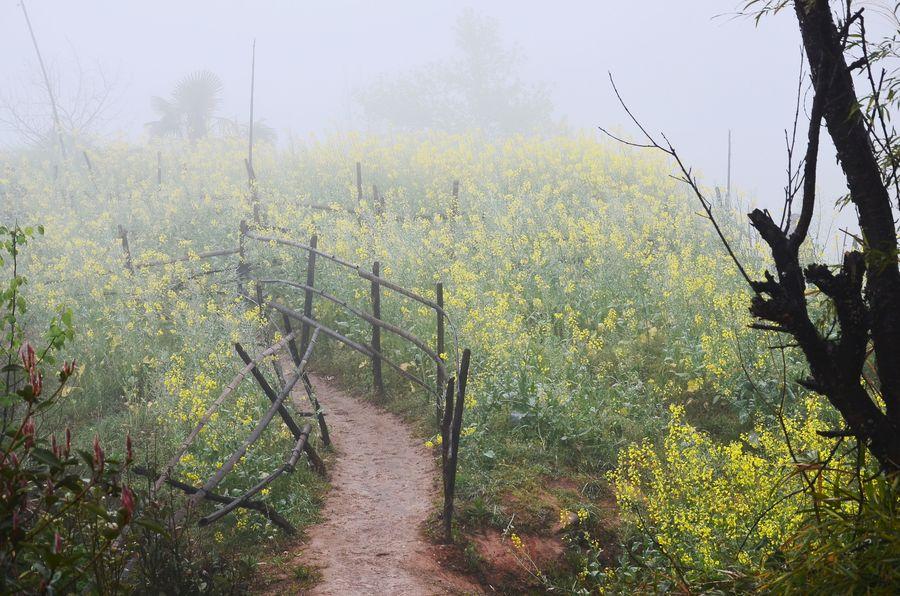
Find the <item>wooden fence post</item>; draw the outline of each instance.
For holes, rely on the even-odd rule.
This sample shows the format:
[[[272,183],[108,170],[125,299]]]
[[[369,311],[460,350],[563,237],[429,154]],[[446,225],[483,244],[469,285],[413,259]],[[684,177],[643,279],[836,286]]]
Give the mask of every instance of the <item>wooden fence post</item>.
[[[162,164],[161,151],[157,151],[157,185],[159,188],[162,184]]]
[[[448,385],[444,415],[442,423],[442,444],[447,443],[447,447],[442,447],[442,458],[444,465],[444,501],[443,514],[444,538],[446,542],[452,542],[452,521],[459,442],[464,406],[466,388],[470,359],[470,349],[464,349],[462,356],[459,372],[459,381],[457,385],[455,399],[453,395],[453,383],[452,378]]]
[[[437,335],[436,352],[442,361],[446,360],[444,356],[445,344],[445,323],[443,313],[437,310]],[[445,370],[438,364],[436,376],[436,385],[438,392],[446,386]],[[437,282],[435,288],[437,306],[438,305],[442,311],[444,306],[443,282]],[[436,399],[436,415],[439,421],[442,413],[439,394]]]
[[[377,397],[382,401],[385,397],[381,358],[377,355],[373,355],[372,359],[373,373],[373,382]],[[373,280],[371,283],[371,296],[373,315],[376,319],[381,320],[381,305],[380,284]],[[381,328],[377,325],[373,324],[371,346],[373,351],[380,355],[381,352]],[[380,262],[374,261],[372,271],[375,277],[380,277]]]
[[[451,213],[453,217],[459,217],[459,181],[454,179],[452,190]]]
[[[361,163],[358,160],[356,163],[356,178],[357,194],[357,198],[358,204],[361,204],[363,200],[362,181]]]
[[[448,543],[452,541],[452,514],[448,515],[448,501],[449,489],[448,482],[449,476],[448,471],[449,467],[449,452],[451,445],[450,432],[453,412],[454,394],[454,378],[451,377],[447,383],[444,398],[444,409],[440,427],[441,437],[442,477],[444,500],[444,509],[442,514],[442,518],[444,531],[444,540]]]
[[[121,240],[122,247],[125,257],[125,266],[128,271],[132,273],[134,272],[132,257],[130,250],[127,232],[120,224],[118,227],[118,234]]]
[[[305,289],[304,311],[303,309],[304,316],[312,319],[313,305],[313,298],[314,294],[311,288],[314,288],[316,255],[315,249],[317,248],[317,236],[313,235],[310,239],[310,247],[314,250],[308,251],[308,258],[306,274],[306,286],[311,289]],[[301,347],[300,352],[304,354],[309,344],[310,332],[310,325],[303,321],[301,335]]]

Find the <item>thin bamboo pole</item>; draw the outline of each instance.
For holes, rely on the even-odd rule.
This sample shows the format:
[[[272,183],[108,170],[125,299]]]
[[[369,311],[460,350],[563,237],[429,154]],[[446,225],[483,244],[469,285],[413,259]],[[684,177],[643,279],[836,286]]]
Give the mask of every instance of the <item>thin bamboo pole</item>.
[[[437,334],[436,341],[436,351],[439,361],[436,367],[436,387],[443,388],[446,383],[446,369],[443,363],[445,350],[445,335],[444,318],[441,314],[437,314],[436,321],[437,324],[436,329]],[[435,294],[436,302],[442,310],[444,303],[443,282],[438,282],[435,286]],[[436,401],[436,417],[440,419],[441,406],[439,397]]]
[[[241,503],[238,507],[257,511],[266,517],[275,525],[290,535],[294,534],[296,530],[292,524],[291,524],[272,507],[263,501],[250,501],[248,500]],[[182,491],[189,495],[195,494],[200,489],[186,483],[170,478],[165,481],[166,484]],[[206,500],[227,505],[233,502],[233,498],[220,495],[216,493],[207,493],[204,497]],[[156,478],[158,474],[152,470],[137,466],[131,469],[136,474],[152,479]]]
[[[251,433],[212,476],[206,481],[197,494],[193,495],[189,501],[189,507],[193,507],[202,499],[204,494],[213,490],[245,455],[250,446],[257,441],[272,419],[301,376],[303,368],[298,368],[291,377],[270,407],[259,421]],[[311,350],[314,345],[317,334],[312,335],[307,352],[304,357],[301,367],[305,366]],[[186,511],[182,510],[180,515],[176,515],[176,522],[184,519]]]
[[[21,0],[20,4],[36,54],[43,77],[47,93],[50,101],[55,130],[57,136],[62,159],[66,159],[67,155],[63,135],[63,131],[59,115],[57,103],[52,87],[34,31],[26,8],[25,1]]]

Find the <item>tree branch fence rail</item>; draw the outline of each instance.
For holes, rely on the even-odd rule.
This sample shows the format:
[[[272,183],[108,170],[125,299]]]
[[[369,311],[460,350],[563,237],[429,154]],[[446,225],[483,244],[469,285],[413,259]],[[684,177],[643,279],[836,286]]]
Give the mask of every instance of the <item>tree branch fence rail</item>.
[[[324,462],[310,443],[312,424],[298,425],[293,416],[315,418],[323,445],[330,446],[330,439],[325,416],[306,370],[319,335],[333,339],[370,359],[375,394],[381,402],[386,398],[382,365],[423,389],[434,398],[435,414],[442,436],[442,470],[444,490],[443,522],[446,540],[450,541],[458,447],[470,353],[464,349],[460,362],[458,342],[454,334],[452,343],[456,353],[454,375],[450,375],[446,363],[446,323],[453,324],[444,308],[444,285],[436,283],[434,299],[425,297],[381,276],[378,262],[369,270],[318,248],[318,237],[313,234],[308,243],[264,234],[258,225],[239,224],[239,246],[135,263],[132,257],[127,231],[120,226],[119,233],[127,270],[136,275],[149,268],[237,255],[238,294],[265,314],[279,313],[285,335],[252,358],[239,343],[234,347],[244,366],[211,404],[173,456],[158,474],[142,469],[142,475],[155,478],[154,490],[169,485],[190,495],[187,504],[174,515],[178,526],[202,500],[219,503],[221,507],[199,519],[198,525],[205,526],[219,520],[239,508],[256,510],[286,532],[293,533],[293,527],[267,504],[250,499],[276,480],[293,471],[304,453],[316,473],[325,474]],[[248,375],[252,376],[271,404],[250,434],[222,465],[199,488],[171,478],[174,470],[203,428]],[[296,441],[285,461],[239,497],[226,497],[213,492],[269,426],[277,413]],[[305,283],[279,278],[254,279],[248,253],[249,241],[295,248],[305,253],[306,267]],[[383,290],[389,290],[430,309],[435,317],[436,342],[433,347],[407,329],[382,319]],[[370,283],[371,313],[352,305],[348,301],[316,287],[316,263],[318,258],[334,264]],[[435,367],[434,381],[412,373],[383,353],[381,331],[388,332],[418,349]],[[355,341],[316,318],[314,312],[316,298],[332,303],[370,326],[371,335],[368,341]],[[277,358],[274,365],[281,389],[277,392],[265,378],[258,365],[286,350],[294,369],[286,376]],[[299,310],[265,295],[265,287],[288,288],[303,291],[303,308]],[[303,383],[312,411],[291,414],[284,404],[298,382]],[[454,211],[458,209],[458,183],[454,183]],[[254,215],[258,217],[258,195],[254,194]],[[245,291],[250,283],[255,288],[255,297]],[[383,215],[384,205],[382,196],[377,206]],[[358,193],[362,197],[362,185],[358,183]],[[201,273],[214,273],[224,271],[219,269]]]

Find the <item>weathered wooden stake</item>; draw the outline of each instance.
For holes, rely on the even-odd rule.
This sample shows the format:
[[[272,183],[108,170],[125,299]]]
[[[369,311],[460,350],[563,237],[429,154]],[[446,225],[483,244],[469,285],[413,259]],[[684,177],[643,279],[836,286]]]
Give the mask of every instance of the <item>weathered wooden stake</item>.
[[[445,349],[445,324],[443,312],[444,303],[443,286],[442,282],[438,282],[435,287],[436,297],[436,302],[441,310],[436,312],[437,316],[437,334],[436,353],[441,360],[445,361],[444,351]],[[445,369],[438,364],[436,378],[436,385],[439,389],[445,387],[446,383],[445,373]],[[436,416],[440,421],[441,413],[441,405],[438,397],[436,404]]]
[[[448,472],[449,452],[451,440],[450,439],[451,435],[450,431],[452,419],[454,396],[454,379],[450,378],[447,384],[444,401],[445,407],[441,427],[442,476],[444,496],[444,510],[442,516],[445,542],[452,542],[452,504],[450,507],[450,512],[448,515],[448,501],[449,489],[448,482],[449,476]]]
[[[382,372],[381,360],[379,356],[372,356],[373,376],[373,382],[377,398],[382,401],[385,397],[384,386]],[[381,305],[380,284],[375,281],[371,281],[371,295],[373,315],[376,319],[381,320]],[[372,324],[372,334],[371,347],[376,354],[381,354],[381,328],[377,325]],[[375,277],[380,277],[380,263],[375,260],[372,271]]]
[[[162,184],[162,164],[161,151],[157,151],[157,185],[159,188]]]
[[[130,250],[127,232],[120,224],[118,227],[118,234],[120,238],[125,258],[125,265],[127,270],[132,273],[134,272],[132,257]]]
[[[315,250],[317,247],[317,236],[313,235],[310,239],[309,245],[313,250],[308,252],[308,258],[306,274],[306,285],[314,288],[315,274],[316,254]],[[305,290],[304,308],[303,312],[305,317],[312,318],[313,306],[313,298],[314,294],[312,290]],[[310,325],[304,321],[302,328],[301,337],[301,352],[305,352],[308,346],[310,334]]]
[[[459,382],[456,389],[455,400],[452,396],[453,392],[452,379],[448,385],[444,416],[442,427],[442,444],[447,443],[446,452],[442,446],[442,458],[444,462],[444,504],[443,513],[444,539],[448,542],[452,542],[452,521],[456,475],[458,458],[459,439],[462,423],[466,388],[470,359],[470,349],[464,349],[462,356],[459,373]],[[452,404],[452,418],[449,416]]]
[[[459,216],[459,181],[454,179],[452,190],[451,214],[454,218]]]
[[[363,200],[362,181],[361,163],[358,160],[356,163],[356,176],[357,196],[358,204],[361,204]]]
[[[263,294],[262,289],[262,285],[257,280],[254,284],[255,288],[256,301],[258,306],[258,313],[261,318],[263,317],[265,312]]]

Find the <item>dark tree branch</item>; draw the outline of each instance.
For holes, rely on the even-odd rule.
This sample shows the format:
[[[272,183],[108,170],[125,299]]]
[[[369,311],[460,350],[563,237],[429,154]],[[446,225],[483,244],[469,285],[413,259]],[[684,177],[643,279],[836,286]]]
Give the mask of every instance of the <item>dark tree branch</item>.
[[[808,141],[804,165],[803,189],[801,213],[796,228],[791,236],[791,243],[797,251],[806,238],[813,214],[815,203],[817,164],[821,123],[823,115],[824,90],[817,87],[815,90],[811,109],[808,136]]]
[[[805,49],[810,62],[813,82],[817,89],[826,76],[829,80],[822,91],[824,95],[823,115],[850,191],[850,197],[858,211],[860,227],[865,240],[864,253],[867,267],[866,296],[871,315],[871,335],[890,427],[882,435],[886,437],[893,432],[895,438],[879,448],[881,453],[872,452],[884,463],[891,461],[895,467],[900,467],[900,430],[900,272],[897,261],[897,237],[890,198],[858,99],[829,4],[824,0],[795,0],[794,5]]]

